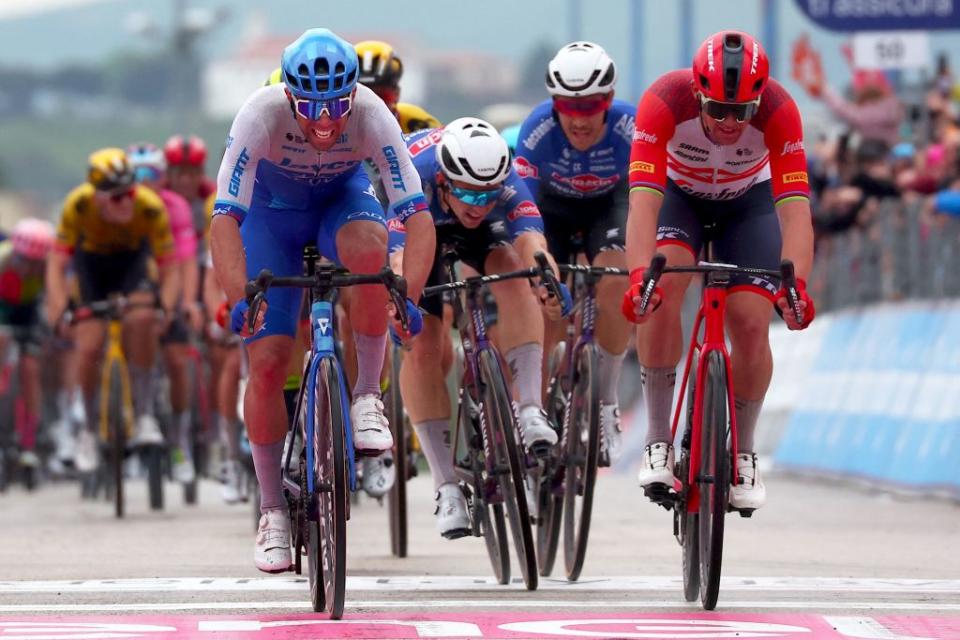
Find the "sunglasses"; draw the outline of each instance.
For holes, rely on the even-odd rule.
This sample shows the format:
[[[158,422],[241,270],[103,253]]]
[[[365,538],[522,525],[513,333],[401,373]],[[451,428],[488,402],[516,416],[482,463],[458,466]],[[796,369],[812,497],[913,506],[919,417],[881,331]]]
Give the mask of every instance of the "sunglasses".
[[[119,203],[129,198],[133,198],[135,194],[135,189],[131,187],[120,190],[106,191],[100,191],[105,195],[106,195],[111,202],[115,203]]]
[[[492,190],[483,190],[483,191],[448,185],[449,190],[453,197],[467,205],[483,207],[493,203],[498,199],[503,190],[502,186]]]
[[[553,100],[553,106],[556,111],[565,115],[572,116],[592,116],[605,111],[610,107],[612,100],[611,96],[605,96],[586,98],[571,98],[555,97]]]
[[[298,98],[292,98],[293,103],[296,113],[305,118],[314,121],[321,119],[325,114],[332,120],[338,120],[346,116],[352,110],[352,93],[348,95],[328,100],[318,100]]]
[[[717,101],[707,98],[700,93],[700,101],[702,110],[711,118],[720,122],[724,121],[728,117],[734,117],[738,123],[743,123],[751,119],[758,112],[760,101],[759,97],[755,101],[733,103]]]

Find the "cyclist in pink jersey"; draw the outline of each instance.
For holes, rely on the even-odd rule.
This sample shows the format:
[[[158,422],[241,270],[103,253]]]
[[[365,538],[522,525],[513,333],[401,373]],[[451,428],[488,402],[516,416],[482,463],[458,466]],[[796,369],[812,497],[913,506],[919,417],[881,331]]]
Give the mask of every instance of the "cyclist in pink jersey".
[[[189,380],[187,373],[187,348],[189,333],[185,312],[201,312],[195,305],[199,295],[196,290],[198,266],[196,256],[198,245],[190,205],[185,198],[173,191],[162,187],[166,164],[163,151],[148,142],[130,146],[127,151],[137,182],[155,191],[160,197],[166,207],[175,245],[175,261],[181,296],[177,312],[160,338],[166,369],[170,382],[170,404],[175,416],[172,434],[172,475],[178,482],[189,483],[196,479],[192,455],[192,432]]]

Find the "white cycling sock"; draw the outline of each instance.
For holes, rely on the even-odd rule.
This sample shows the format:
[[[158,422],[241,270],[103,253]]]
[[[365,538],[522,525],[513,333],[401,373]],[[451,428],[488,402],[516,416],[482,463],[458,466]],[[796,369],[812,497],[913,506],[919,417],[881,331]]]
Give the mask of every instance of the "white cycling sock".
[[[598,363],[598,384],[601,402],[608,405],[613,404],[618,404],[618,389],[621,370],[626,354],[625,350],[619,354],[613,354],[607,351],[597,343]]]
[[[190,410],[186,410],[176,414],[175,418],[176,430],[176,445],[180,448],[183,453],[184,457],[188,460],[192,459],[192,439],[191,435],[192,427],[192,416]]]
[[[135,417],[139,418],[141,416],[150,413],[153,405],[153,382],[154,376],[151,368],[145,368],[132,364],[129,367],[129,372],[131,383],[132,401],[133,399]]]
[[[657,442],[672,442],[671,425],[671,412],[676,381],[676,367],[657,367],[653,368],[641,366],[641,382],[648,415],[648,428],[646,442],[647,446]]]
[[[386,333],[376,336],[372,336],[354,333],[358,371],[357,380],[353,390],[354,398],[369,394],[380,395],[380,375],[382,370],[385,353],[387,337]]]
[[[426,458],[433,477],[435,491],[441,485],[447,483],[456,483],[458,479],[453,464],[453,454],[451,448],[451,433],[449,418],[429,420],[413,425],[419,442],[421,450]]]
[[[759,415],[763,404],[763,398],[756,400],[747,400],[735,396],[734,400],[737,425],[738,453],[754,452],[754,437]]]
[[[541,393],[543,349],[541,344],[534,342],[518,345],[506,353],[505,357],[510,368],[513,381],[513,386],[519,409],[531,405],[542,407]]]
[[[260,509],[261,513],[286,507],[286,503],[282,491],[281,463],[285,437],[275,443],[264,445],[250,443],[252,456],[261,494]]]

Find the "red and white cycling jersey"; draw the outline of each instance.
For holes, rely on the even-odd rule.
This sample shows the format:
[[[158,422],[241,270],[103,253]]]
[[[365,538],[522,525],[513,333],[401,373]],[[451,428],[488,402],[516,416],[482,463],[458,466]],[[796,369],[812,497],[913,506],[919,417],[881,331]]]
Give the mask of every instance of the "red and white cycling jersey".
[[[809,198],[809,186],[800,115],[795,102],[780,84],[771,79],[761,96],[759,111],[751,120],[738,141],[731,145],[718,145],[709,140],[701,124],[699,103],[692,89],[691,71],[687,69],[670,72],[662,76],[645,92],[637,108],[629,172],[630,190],[640,189],[663,193],[668,178],[684,191],[695,197],[711,200],[728,200],[739,196],[758,183],[771,179],[774,202],[778,204],[790,198]]]

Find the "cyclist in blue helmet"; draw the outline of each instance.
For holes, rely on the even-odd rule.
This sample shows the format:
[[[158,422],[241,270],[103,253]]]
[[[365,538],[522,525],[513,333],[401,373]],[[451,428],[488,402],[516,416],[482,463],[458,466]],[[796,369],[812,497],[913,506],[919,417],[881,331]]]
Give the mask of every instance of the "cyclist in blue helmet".
[[[219,173],[211,230],[211,247],[215,273],[232,306],[231,327],[245,338],[251,368],[245,398],[245,418],[261,494],[261,514],[255,546],[255,566],[266,572],[286,571],[291,567],[290,524],[279,472],[287,422],[282,390],[294,343],[301,302],[299,291],[277,288],[268,291],[265,310],[256,316],[252,335],[245,330],[248,307],[244,297],[244,283],[266,267],[279,276],[300,274],[303,246],[314,243],[322,255],[356,273],[376,273],[387,261],[386,214],[362,165],[369,160],[382,177],[389,215],[404,222],[409,232],[403,267],[411,300],[407,304],[413,328],[420,313],[415,306],[427,278],[434,252],[435,231],[417,172],[410,159],[396,118],[375,93],[358,83],[358,60],[353,46],[326,29],[310,29],[284,50],[281,61],[283,83],[262,87],[250,96],[233,121]],[[386,346],[388,293],[379,285],[354,288],[346,311],[354,331],[358,369],[350,415],[355,446],[365,452],[390,450],[393,441],[380,398],[380,375]]]

